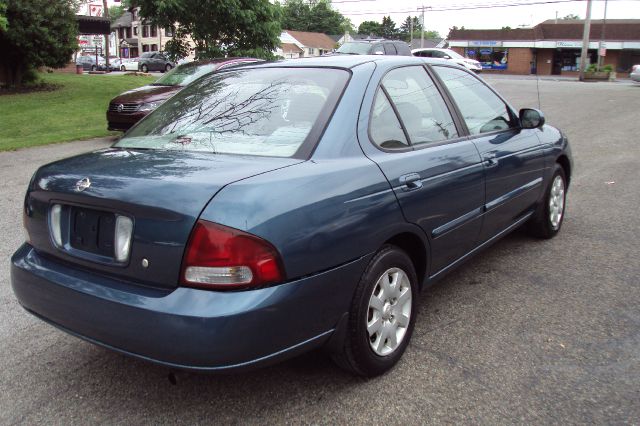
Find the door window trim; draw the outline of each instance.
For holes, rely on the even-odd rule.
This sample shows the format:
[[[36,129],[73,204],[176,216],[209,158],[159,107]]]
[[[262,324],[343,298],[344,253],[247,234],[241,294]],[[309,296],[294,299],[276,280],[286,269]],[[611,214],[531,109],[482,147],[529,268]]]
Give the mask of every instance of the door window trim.
[[[369,111],[369,117],[367,125],[367,135],[370,143],[377,149],[386,153],[401,153],[431,148],[449,144],[457,143],[469,139],[468,131],[464,122],[460,120],[457,109],[453,110],[450,108],[455,105],[448,98],[450,95],[448,91],[443,93],[440,80],[435,80],[429,71],[424,65],[414,64],[407,64],[394,67],[386,71],[381,77],[375,88],[375,93]],[[412,143],[405,126],[395,104],[382,84],[385,77],[391,72],[398,69],[411,67],[422,68],[428,78],[430,78],[444,102],[447,109],[453,120],[458,137],[430,143],[423,143],[416,145]],[[384,148],[375,142],[370,133],[371,125],[371,120],[373,116],[373,109],[378,96],[382,91],[390,104],[406,138],[409,144],[406,148]]]

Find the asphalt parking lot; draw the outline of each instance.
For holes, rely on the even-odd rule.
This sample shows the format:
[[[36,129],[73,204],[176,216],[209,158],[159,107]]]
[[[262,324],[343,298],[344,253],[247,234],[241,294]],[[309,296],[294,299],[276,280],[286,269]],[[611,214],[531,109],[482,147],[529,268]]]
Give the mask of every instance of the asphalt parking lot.
[[[28,180],[39,164],[109,144],[103,140],[56,145],[0,154],[0,344],[0,424],[179,423],[353,423],[357,424],[444,423],[487,424],[528,423],[579,424],[640,423],[640,83],[584,83],[544,80],[539,82],[541,107],[550,123],[563,129],[570,139],[576,164],[568,200],[568,209],[562,232],[552,241],[536,241],[518,231],[479,255],[421,295],[419,315],[412,341],[400,364],[387,375],[371,380],[358,379],[340,371],[318,351],[272,367],[240,375],[218,376],[177,373],[175,384],[168,379],[169,370],[107,351],[67,335],[30,316],[17,304],[9,285],[9,257],[22,242],[21,203]],[[517,107],[538,106],[536,79],[498,78],[486,78]]]

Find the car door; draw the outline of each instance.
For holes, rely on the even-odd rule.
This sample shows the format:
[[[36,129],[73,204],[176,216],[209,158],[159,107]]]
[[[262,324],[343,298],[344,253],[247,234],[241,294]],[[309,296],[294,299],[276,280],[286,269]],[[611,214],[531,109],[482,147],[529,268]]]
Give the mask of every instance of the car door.
[[[450,93],[459,110],[470,135],[482,158],[485,170],[486,195],[484,220],[481,235],[481,242],[488,240],[518,222],[523,220],[523,216],[530,212],[541,195],[544,169],[544,154],[535,129],[521,129],[518,118],[510,107],[490,88],[472,73],[462,69],[445,66],[433,66],[434,70]]]
[[[423,66],[417,65],[398,68],[389,71],[381,80],[379,86],[369,90],[377,90],[371,104],[362,108],[370,108],[368,132],[359,136],[361,140],[367,140],[363,148],[368,156],[378,164],[392,186],[406,220],[420,226],[430,241],[430,274],[434,275],[467,253],[475,246],[481,227],[481,216],[484,199],[484,175],[480,157],[474,144],[460,135],[460,128],[436,85]]]

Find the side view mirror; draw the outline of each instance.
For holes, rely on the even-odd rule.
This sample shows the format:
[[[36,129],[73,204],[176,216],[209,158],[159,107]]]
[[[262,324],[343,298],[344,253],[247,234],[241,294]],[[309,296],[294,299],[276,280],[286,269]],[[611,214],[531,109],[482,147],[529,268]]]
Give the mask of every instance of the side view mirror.
[[[519,111],[519,116],[522,129],[530,129],[541,128],[545,123],[545,117],[543,113],[539,110],[530,108],[524,108]]]
[[[452,58],[448,55],[444,55],[443,58],[446,59],[450,59]]]

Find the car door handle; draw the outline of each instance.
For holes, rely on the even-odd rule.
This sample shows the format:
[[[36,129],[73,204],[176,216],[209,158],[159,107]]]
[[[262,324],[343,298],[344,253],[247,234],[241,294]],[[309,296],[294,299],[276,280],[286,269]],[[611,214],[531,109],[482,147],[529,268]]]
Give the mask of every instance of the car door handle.
[[[399,179],[400,183],[403,185],[402,188],[403,191],[411,191],[416,190],[422,188],[422,181],[418,173],[411,173],[401,176]]]
[[[499,161],[495,153],[486,153],[483,155],[483,159],[486,167],[494,167],[498,165]]]

